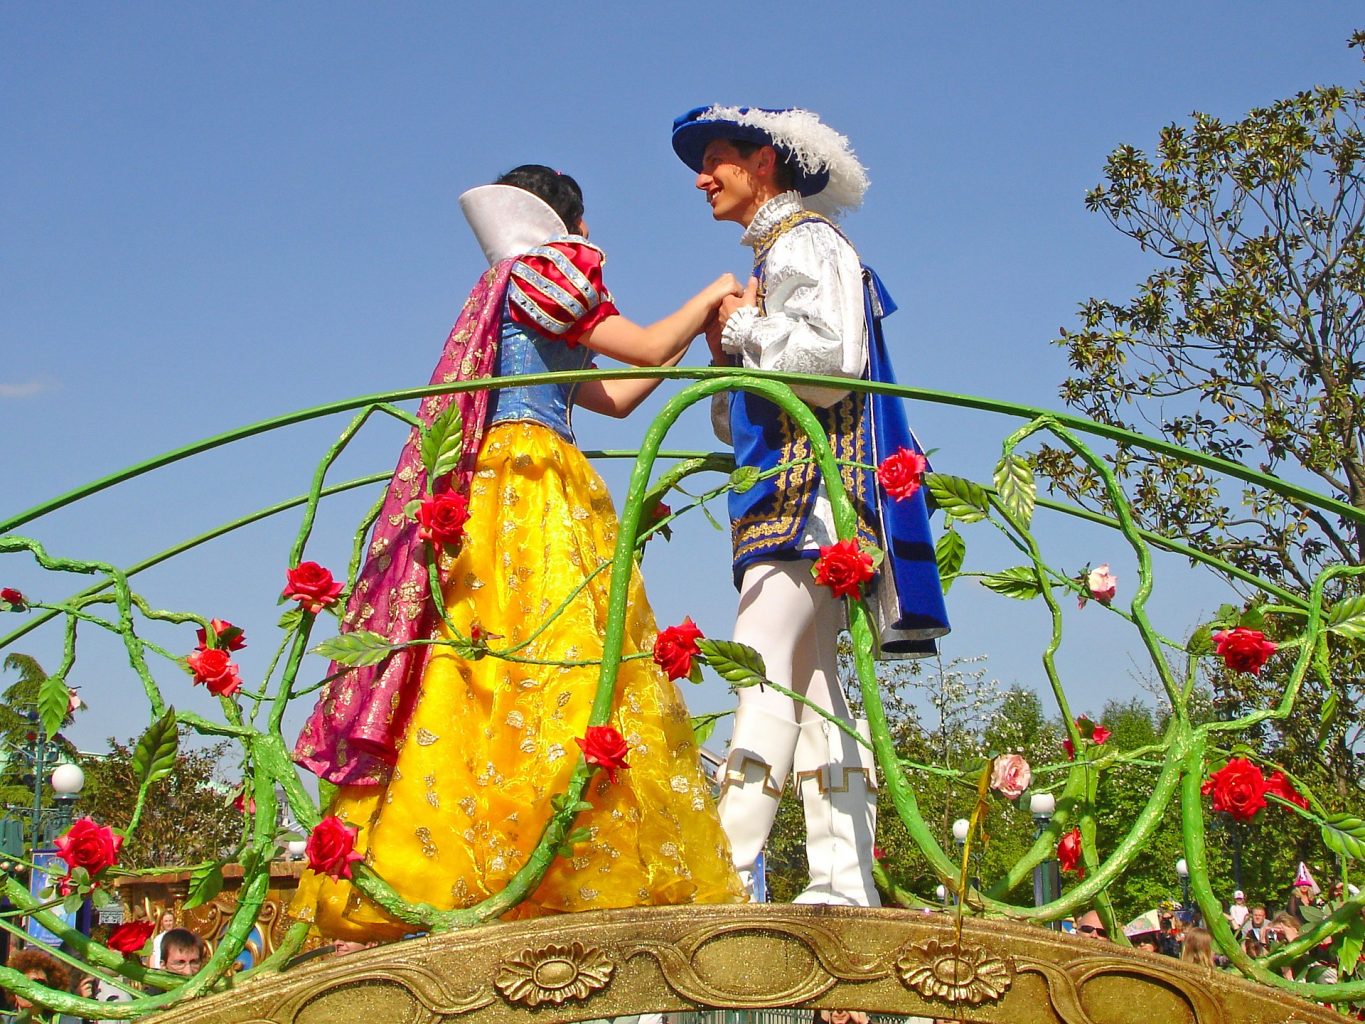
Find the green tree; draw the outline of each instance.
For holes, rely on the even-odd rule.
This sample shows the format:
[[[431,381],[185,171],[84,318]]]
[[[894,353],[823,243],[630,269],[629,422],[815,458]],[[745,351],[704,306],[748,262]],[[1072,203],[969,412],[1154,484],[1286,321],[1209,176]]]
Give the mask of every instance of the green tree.
[[[1161,130],[1154,155],[1123,145],[1108,157],[1102,180],[1085,202],[1161,261],[1128,302],[1093,298],[1081,305],[1081,328],[1060,333],[1074,373],[1060,386],[1064,402],[1098,422],[1154,433],[1170,441],[1244,463],[1365,508],[1365,289],[1364,90],[1326,85],[1259,108],[1231,124],[1201,112]],[[1196,547],[1278,585],[1304,594],[1324,566],[1365,562],[1365,528],[1272,492],[1227,482],[1171,456],[1119,445],[1111,457],[1143,526]],[[1345,801],[1362,779],[1353,751],[1362,740],[1362,655],[1356,640],[1333,636],[1331,686],[1309,680],[1293,718],[1267,739],[1267,755],[1283,758]],[[1055,488],[1091,507],[1104,506],[1096,477],[1061,450],[1044,448],[1036,460]],[[1274,665],[1261,676],[1221,677],[1218,695],[1230,711],[1267,704],[1283,687]],[[1329,601],[1360,592],[1358,585],[1346,584],[1328,591]],[[1355,34],[1351,46],[1365,45],[1365,33]]]
[[[243,815],[232,803],[233,787],[222,778],[221,766],[231,744],[223,744],[178,752],[175,770],[151,785],[142,818],[133,836],[122,846],[121,865],[132,868],[143,868],[188,865],[230,856],[242,837]],[[87,779],[78,807],[80,813],[117,829],[127,826],[138,795],[138,781],[131,762],[137,739],[124,743],[110,737],[108,755],[82,755],[80,762]]]

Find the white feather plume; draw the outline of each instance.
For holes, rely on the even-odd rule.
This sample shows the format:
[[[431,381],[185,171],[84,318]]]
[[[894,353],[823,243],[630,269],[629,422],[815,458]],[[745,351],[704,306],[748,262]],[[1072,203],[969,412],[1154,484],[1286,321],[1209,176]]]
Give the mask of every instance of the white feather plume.
[[[697,119],[733,122],[765,131],[807,174],[828,169],[830,181],[822,191],[805,199],[805,205],[816,212],[833,217],[858,208],[869,185],[867,171],[855,156],[847,138],[822,122],[815,112],[800,109],[772,112],[751,108],[742,112],[738,106],[712,106]]]

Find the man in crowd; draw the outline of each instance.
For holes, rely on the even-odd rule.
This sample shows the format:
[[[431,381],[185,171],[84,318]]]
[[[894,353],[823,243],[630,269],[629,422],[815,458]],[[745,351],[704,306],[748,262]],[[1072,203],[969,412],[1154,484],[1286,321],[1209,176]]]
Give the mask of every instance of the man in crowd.
[[[1092,909],[1077,918],[1076,927],[1077,933],[1086,937],[1099,940],[1108,941],[1108,934],[1098,913]]]
[[[1240,937],[1245,938],[1249,936],[1255,939],[1263,945],[1267,945],[1267,912],[1265,906],[1257,906],[1251,909],[1249,916],[1241,930]]]
[[[194,976],[204,964],[204,943],[195,933],[183,928],[175,928],[165,933],[162,943],[162,957],[163,969],[170,973],[185,976]]]

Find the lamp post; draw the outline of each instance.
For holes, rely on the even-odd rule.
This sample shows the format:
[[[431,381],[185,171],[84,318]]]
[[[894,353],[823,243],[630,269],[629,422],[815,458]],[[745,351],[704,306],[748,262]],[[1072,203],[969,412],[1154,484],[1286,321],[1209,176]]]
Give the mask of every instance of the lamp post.
[[[1034,867],[1034,893],[1035,907],[1049,903],[1060,895],[1060,881],[1058,865],[1054,858],[1046,858]],[[1035,839],[1040,839],[1049,826],[1056,809],[1056,802],[1053,794],[1044,792],[1031,793],[1029,806],[1035,828]],[[1048,927],[1055,928],[1057,923],[1051,922]]]
[[[1175,866],[1176,872],[1181,881],[1182,887],[1182,898],[1181,909],[1186,911],[1189,910],[1189,871],[1186,859],[1182,857],[1178,859]]]

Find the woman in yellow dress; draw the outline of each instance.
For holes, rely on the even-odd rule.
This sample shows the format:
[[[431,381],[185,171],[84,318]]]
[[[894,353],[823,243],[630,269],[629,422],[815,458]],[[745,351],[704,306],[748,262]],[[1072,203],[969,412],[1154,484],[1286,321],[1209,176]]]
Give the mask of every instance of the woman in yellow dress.
[[[295,749],[298,761],[339,786],[329,812],[359,829],[356,850],[405,900],[445,909],[473,906],[504,888],[534,848],[577,763],[598,680],[609,585],[617,523],[609,491],[574,443],[570,412],[575,405],[619,418],[634,409],[659,381],[616,381],[506,388],[490,393],[486,409],[464,406],[466,435],[483,433],[468,467],[466,537],[457,555],[441,564],[446,614],[460,636],[487,637],[494,649],[529,642],[512,661],[494,656],[468,659],[441,645],[410,648],[427,655],[364,677],[346,670],[328,687]],[[627,656],[651,650],[657,627],[634,571],[611,724],[629,744],[629,769],[595,775],[584,797],[593,805],[575,823],[591,837],[555,859],[537,888],[506,917],[637,905],[740,901],[743,897],[698,759],[688,714],[677,688],[650,659]],[[482,328],[491,336],[490,371],[497,376],[585,368],[595,351],[639,366],[676,363],[725,296],[740,292],[727,273],[660,322],[642,328],[620,316],[601,278],[605,256],[586,239],[581,192],[572,177],[528,164],[462,196],[461,205],[493,268],[471,295],[443,358],[463,378],[480,375],[470,349]],[[346,881],[308,872],[292,909],[330,938],[396,938],[415,929],[389,916]],[[347,628],[371,627],[382,598],[398,602],[393,623],[417,617],[422,596],[379,581],[403,548],[395,531],[415,528],[381,515],[367,566],[348,602]],[[390,496],[396,507],[421,488],[401,461]]]

